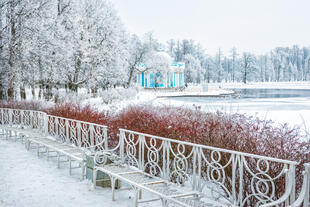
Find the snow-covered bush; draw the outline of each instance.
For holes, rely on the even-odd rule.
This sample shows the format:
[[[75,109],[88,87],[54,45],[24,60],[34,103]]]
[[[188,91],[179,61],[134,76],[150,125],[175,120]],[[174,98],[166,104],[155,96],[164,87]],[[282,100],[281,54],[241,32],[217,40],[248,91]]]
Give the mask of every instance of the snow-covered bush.
[[[103,103],[108,104],[110,104],[116,101],[121,101],[131,99],[137,95],[138,89],[136,88],[110,88],[110,89],[100,92],[99,95],[102,99]]]
[[[67,92],[63,93],[59,93],[57,94],[57,98],[54,98],[55,103],[82,103],[82,101],[86,100],[92,97],[92,94],[88,93],[80,93],[70,92]]]

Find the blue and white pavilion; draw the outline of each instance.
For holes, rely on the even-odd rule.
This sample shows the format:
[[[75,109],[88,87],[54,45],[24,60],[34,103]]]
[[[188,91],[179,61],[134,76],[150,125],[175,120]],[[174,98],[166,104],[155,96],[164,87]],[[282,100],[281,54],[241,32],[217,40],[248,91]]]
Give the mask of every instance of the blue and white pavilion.
[[[138,64],[137,68],[138,72],[137,77],[137,85],[141,87],[148,88],[176,88],[183,87],[184,85],[184,74],[185,64],[182,62],[171,62],[168,67],[160,72],[149,71],[145,69],[148,67],[146,65],[142,63]],[[166,52],[164,55],[168,55]]]

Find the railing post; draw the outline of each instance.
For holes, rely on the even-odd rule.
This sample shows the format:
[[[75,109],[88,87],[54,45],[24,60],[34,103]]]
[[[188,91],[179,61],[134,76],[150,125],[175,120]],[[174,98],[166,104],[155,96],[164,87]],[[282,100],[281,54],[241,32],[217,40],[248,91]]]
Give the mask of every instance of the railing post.
[[[290,164],[289,169],[291,172],[290,174],[289,172],[289,176],[292,176],[292,190],[290,196],[290,204],[292,204],[295,200],[296,191],[295,186],[296,174],[295,176],[296,167],[295,165],[291,165]]]
[[[82,137],[81,139],[82,135],[82,127],[81,122],[76,121],[77,136],[76,138],[77,138],[76,142],[77,140],[77,145],[80,146],[82,142]]]
[[[96,143],[97,145],[97,140],[93,140],[95,139],[94,133],[95,127],[93,124],[89,124],[89,137],[87,141],[88,143],[90,140],[90,143],[89,143],[91,147],[95,146]]]
[[[58,118],[59,117],[55,117],[55,136],[56,134],[59,138],[59,126],[58,121],[59,123]]]
[[[66,135],[65,133],[66,137],[65,135],[66,139],[66,142],[69,143],[70,143],[70,136],[69,132],[70,134],[69,129],[69,123],[68,119],[65,119],[65,127],[66,133],[65,131]]]
[[[3,117],[4,115],[2,107],[0,110],[1,112],[0,111],[1,115],[1,123],[3,126],[4,122],[4,118]]]
[[[243,155],[239,155],[239,182],[238,199],[238,205],[241,205],[243,202],[243,179],[244,171],[245,157]]]
[[[120,136],[119,134],[120,138],[119,136],[120,146],[120,156],[123,163],[125,162],[124,151],[124,144],[125,132],[121,130],[120,131]]]
[[[24,119],[23,118],[24,114],[24,110],[21,110],[20,113],[20,123],[23,127],[24,125]]]
[[[144,149],[145,137],[144,135],[140,135],[138,136],[139,142],[139,147],[138,145],[139,149],[138,155],[139,157],[138,156],[139,169],[141,170],[145,170],[143,169],[144,165]]]
[[[162,168],[163,172],[163,178],[166,178],[167,171],[166,173],[167,166],[166,159],[167,161],[166,153],[167,155],[166,150],[166,140],[163,140],[163,170]]]
[[[169,180],[170,180],[170,143],[171,145],[170,141],[166,140],[165,142],[166,146],[166,179]]]
[[[197,183],[196,190],[201,191],[202,191],[202,184],[201,182],[202,178],[201,174],[202,164],[202,155],[203,151],[201,147],[200,147],[198,148],[197,149],[197,157],[198,169],[197,176],[196,180],[197,178]]]
[[[235,203],[233,204],[237,205],[238,197],[237,199],[236,184],[236,178],[238,167],[237,169],[238,165],[239,155],[231,155],[233,156],[232,165],[232,179],[231,177],[232,188],[231,192]]]
[[[107,128],[105,125],[104,130],[104,149],[107,150],[108,150],[108,139],[107,132]]]
[[[9,124],[11,127],[12,123],[12,117],[13,119],[12,114],[12,109],[10,109],[8,110],[9,116]]]
[[[48,136],[48,119],[49,119],[47,114],[45,113],[44,112],[43,122],[44,120],[43,126],[43,130],[46,136],[47,134]]]
[[[289,174],[290,173],[288,164],[285,164],[286,168],[285,179],[285,189],[288,188]],[[285,206],[289,206],[290,202],[290,197],[288,197],[285,201]]]
[[[33,115],[32,111],[29,111],[29,127],[32,128],[33,128]]]
[[[198,185],[197,178],[198,177],[197,174],[197,164],[198,148],[195,146],[193,150],[193,152],[194,152],[192,161],[193,161],[192,165],[193,165],[192,182],[192,190],[197,190]],[[199,166],[199,163],[198,164]]]
[[[310,192],[310,164],[305,164],[305,173],[304,177],[305,175],[307,179],[306,188],[306,190],[305,195],[303,207],[309,207],[310,203],[309,198],[310,200],[310,194],[309,196]]]

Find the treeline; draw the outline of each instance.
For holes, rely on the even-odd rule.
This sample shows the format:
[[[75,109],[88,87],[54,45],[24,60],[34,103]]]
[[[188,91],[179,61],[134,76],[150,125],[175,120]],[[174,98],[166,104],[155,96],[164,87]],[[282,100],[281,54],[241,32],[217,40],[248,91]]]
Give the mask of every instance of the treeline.
[[[184,61],[186,64],[186,81],[195,83],[206,82],[240,82],[257,81],[261,82],[272,81],[306,81],[310,80],[310,47],[300,47],[296,45],[292,47],[278,47],[263,55],[257,55],[246,52],[239,53],[236,48],[232,48],[228,54],[224,55],[220,48],[215,56],[208,55],[201,45],[192,40],[171,40],[167,42],[169,54],[177,61]]]
[[[59,88],[66,88],[66,90],[75,92],[81,87],[87,88],[89,92],[96,93],[99,88],[105,89],[121,85],[127,87],[134,84],[137,64],[146,63],[149,70],[161,71],[168,66],[170,60],[158,55],[157,51],[166,50],[175,61],[182,61],[186,63],[186,82],[191,83],[233,81],[231,82],[264,81],[297,81],[310,79],[310,48],[294,46],[290,48],[277,48],[265,55],[258,56],[248,53],[239,54],[236,48],[232,49],[229,55],[224,55],[220,49],[216,55],[212,56],[198,43],[192,40],[171,40],[166,43],[161,43],[154,37],[153,33],[148,33],[142,37],[128,33],[125,29],[112,4],[107,0],[1,0],[0,6],[0,99],[16,99],[25,98],[25,87],[31,87],[33,95],[36,88],[40,88],[39,97],[51,100]]]

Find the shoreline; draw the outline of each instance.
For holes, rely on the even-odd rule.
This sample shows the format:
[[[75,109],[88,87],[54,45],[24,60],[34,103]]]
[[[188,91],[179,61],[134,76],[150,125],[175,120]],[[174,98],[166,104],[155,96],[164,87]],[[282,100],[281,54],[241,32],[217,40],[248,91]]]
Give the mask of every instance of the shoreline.
[[[177,92],[163,93],[156,95],[156,98],[160,98],[175,97],[223,97],[234,94],[235,92],[231,90],[217,89],[219,90],[213,90],[206,92],[199,92],[195,91],[189,92]]]

